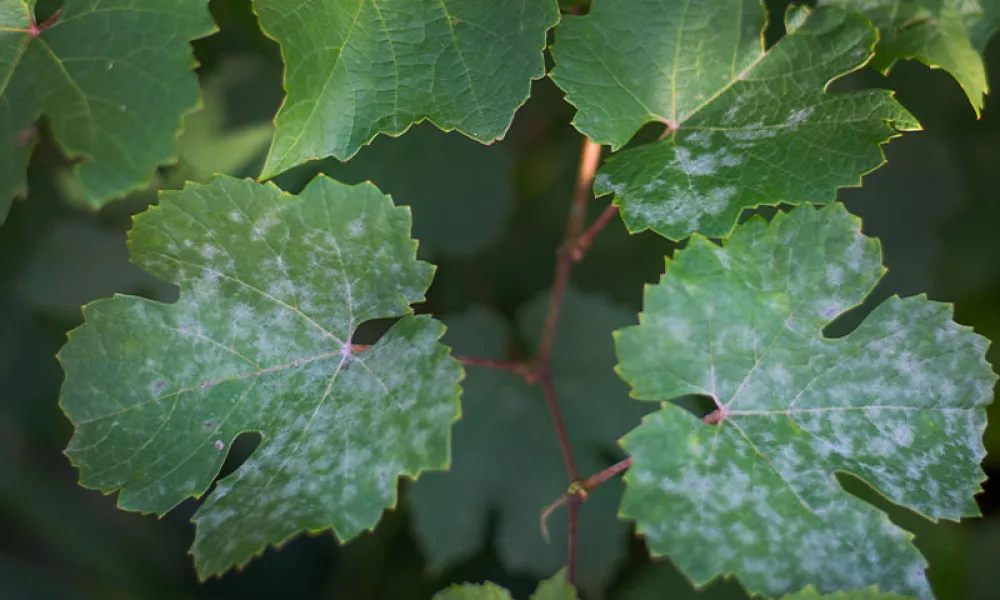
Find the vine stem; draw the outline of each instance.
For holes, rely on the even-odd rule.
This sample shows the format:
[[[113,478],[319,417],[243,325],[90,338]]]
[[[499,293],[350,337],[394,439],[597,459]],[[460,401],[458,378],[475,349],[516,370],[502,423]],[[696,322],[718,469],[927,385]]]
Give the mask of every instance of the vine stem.
[[[533,372],[532,365],[523,362],[499,360],[459,355],[452,355],[454,359],[466,366],[471,366],[489,368],[508,371],[521,375],[527,379],[531,379]],[[371,349],[372,345],[355,344],[351,343],[350,348],[352,353],[357,353],[364,352]]]
[[[633,464],[633,457],[629,457],[589,477],[583,481],[582,486],[584,493],[590,492],[612,477],[627,469]]]
[[[38,37],[47,29],[57,22],[63,8],[58,8],[45,22],[38,24],[30,17],[28,30],[29,39],[34,39]]]
[[[601,145],[585,138],[580,158],[575,188],[564,238],[557,252],[554,281],[542,334],[535,354],[534,365],[535,379],[541,384],[563,457],[571,488],[579,482],[580,478],[563,418],[559,409],[557,397],[550,369],[550,361],[563,301],[573,265],[582,258],[591,241],[580,240],[591,240],[604,225],[598,226],[587,238],[582,238],[588,202],[592,197],[592,186],[602,150]],[[567,582],[575,584],[579,506],[584,498],[574,495],[569,501],[567,567]]]
[[[554,508],[563,504],[569,504],[567,567],[567,582],[575,584],[579,508],[587,498],[587,491],[628,467],[630,458],[583,481],[576,465],[564,419],[561,413],[550,367],[552,350],[556,335],[562,304],[567,288],[572,267],[583,258],[597,235],[619,210],[614,204],[609,205],[595,222],[584,230],[588,202],[592,197],[592,188],[602,149],[601,145],[585,138],[580,160],[574,193],[564,237],[557,252],[554,280],[543,330],[533,360],[529,363],[497,360],[457,355],[453,357],[464,365],[504,370],[522,375],[528,383],[540,385],[550,414],[570,482],[569,491],[555,503],[543,511],[541,522],[543,536],[548,539],[545,521]],[[351,352],[364,352],[372,347],[366,345],[350,344]]]
[[[540,363],[548,363],[558,324],[563,296],[564,296],[572,267],[579,259],[575,258],[572,249],[576,244],[583,230],[583,225],[586,214],[587,202],[591,196],[592,187],[601,152],[601,146],[586,138],[582,150],[574,194],[563,244],[557,252],[557,262],[552,292],[542,336],[536,355],[536,360]]]
[[[591,226],[579,236],[576,239],[570,246],[570,253],[574,262],[579,262],[589,249],[597,235],[618,212],[618,207],[612,202]]]
[[[523,362],[497,360],[458,355],[453,355],[454,358],[464,365],[496,369],[512,372],[523,376],[529,378],[532,373],[532,369],[531,365]]]
[[[564,420],[558,407],[558,402],[552,377],[546,364],[544,370],[538,375],[553,422],[566,467],[567,473],[571,482],[577,482],[580,477],[573,455],[572,450]]]

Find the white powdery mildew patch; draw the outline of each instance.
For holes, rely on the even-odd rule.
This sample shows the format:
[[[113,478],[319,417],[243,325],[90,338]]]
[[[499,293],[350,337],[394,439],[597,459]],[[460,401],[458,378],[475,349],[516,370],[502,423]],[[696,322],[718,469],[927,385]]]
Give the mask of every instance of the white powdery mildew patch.
[[[599,190],[608,190],[616,196],[620,197],[624,195],[627,188],[626,184],[615,182],[607,173],[599,172],[595,178],[595,188]]]
[[[682,141],[703,149],[707,149],[711,148],[713,144],[712,133],[707,130],[696,130],[689,133],[683,134]]]
[[[815,109],[812,107],[805,107],[805,108],[794,110],[788,115],[785,125],[789,130],[794,130],[798,128],[800,124],[808,120],[813,114]]]
[[[762,122],[748,125],[742,128],[736,129],[729,129],[724,131],[725,136],[732,142],[735,147],[746,148],[755,146],[757,142],[772,139],[781,133],[780,129],[772,127],[766,127]]]
[[[695,155],[691,149],[678,145],[675,149],[675,155],[670,164],[690,177],[717,176],[720,167],[732,168],[742,165],[745,161],[745,157],[730,152],[726,147],[714,152],[705,152]]]
[[[723,212],[729,205],[732,199],[738,195],[739,190],[733,186],[723,186],[719,187],[710,188],[704,198],[702,205],[703,210],[710,215],[717,215]]]

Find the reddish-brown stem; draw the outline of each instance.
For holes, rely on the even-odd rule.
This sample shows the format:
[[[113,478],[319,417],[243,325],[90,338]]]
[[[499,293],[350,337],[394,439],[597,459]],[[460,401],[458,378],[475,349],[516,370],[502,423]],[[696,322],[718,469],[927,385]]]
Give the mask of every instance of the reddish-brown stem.
[[[556,332],[562,301],[568,282],[571,269],[575,260],[567,248],[581,234],[586,213],[587,202],[592,196],[592,187],[601,152],[601,146],[586,138],[582,151],[574,195],[563,243],[558,253],[555,276],[546,319],[541,338],[536,354],[536,360],[540,363],[548,363]]]
[[[580,480],[579,472],[576,466],[564,421],[558,406],[557,398],[551,374],[548,369],[548,365],[544,365],[541,371],[537,373],[538,380],[542,387],[547,406],[551,415],[568,475],[571,483]]]
[[[617,212],[617,207],[610,205],[595,222],[584,231],[588,202],[592,197],[592,187],[601,153],[601,145],[588,140],[584,141],[573,199],[564,238],[557,253],[554,280],[545,322],[533,361],[529,364],[471,357],[454,356],[462,364],[510,371],[526,377],[527,382],[540,384],[553,424],[570,482],[570,491],[543,512],[541,523],[543,534],[547,539],[546,519],[557,506],[568,502],[569,509],[567,581],[571,584],[575,582],[579,507],[585,501],[589,485],[595,486],[628,466],[622,466],[616,471],[608,471],[602,480],[597,480],[605,471],[582,482],[574,459],[565,423],[560,411],[550,368],[550,360],[562,304],[573,265],[581,260],[597,235]],[[351,351],[360,352],[367,350],[370,346],[351,344]]]
[[[551,415],[571,486],[580,481],[579,473],[576,466],[564,421],[561,414],[550,370],[550,360],[563,300],[573,265],[580,260],[582,253],[578,255],[571,250],[583,231],[588,202],[592,197],[592,187],[601,153],[601,146],[585,137],[575,188],[564,238],[557,253],[554,279],[545,322],[535,355],[533,376],[528,379],[539,382],[543,389],[546,403]],[[576,561],[576,546],[579,504],[583,500],[575,495],[570,498],[567,565],[567,581],[571,584],[575,583]],[[550,510],[543,511],[543,534],[544,530],[544,520]]]
[[[58,19],[62,10],[62,7],[53,13],[46,21],[39,25],[32,21],[29,23],[28,34],[29,32],[29,37],[33,39],[39,37],[45,30],[53,25]]]
[[[587,492],[591,491],[596,488],[609,479],[627,469],[632,465],[633,461],[631,456],[589,477],[582,482],[583,489]]]
[[[590,226],[569,245],[569,252],[574,262],[579,262],[589,249],[597,235],[618,212],[618,207],[612,202]]]
[[[568,551],[567,552],[567,581],[572,585],[575,581],[577,547],[576,543],[579,511],[583,499],[579,496],[575,495],[569,499]]]
[[[453,355],[454,358],[464,365],[471,366],[489,368],[509,371],[523,376],[528,378],[532,371],[531,365],[522,362],[497,360],[457,355]]]
[[[456,360],[464,365],[489,368],[509,371],[528,378],[532,377],[532,366],[526,363],[515,361],[498,360],[458,355],[452,355]],[[352,353],[361,353],[371,349],[372,345],[354,344],[350,345]]]

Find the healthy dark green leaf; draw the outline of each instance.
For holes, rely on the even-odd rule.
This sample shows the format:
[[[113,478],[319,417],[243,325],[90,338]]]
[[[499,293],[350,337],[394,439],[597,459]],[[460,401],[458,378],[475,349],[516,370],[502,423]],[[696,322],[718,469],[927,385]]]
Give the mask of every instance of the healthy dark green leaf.
[[[982,49],[980,37],[989,37],[1000,22],[1000,15],[995,11],[996,2],[981,2],[977,0],[820,0],[819,5],[836,5],[861,11],[870,18],[882,35],[876,49],[876,66],[887,72],[897,59],[916,59],[929,66],[943,69],[951,73],[963,88],[977,114],[983,106],[988,87],[985,65],[980,54]],[[986,4],[992,4],[994,9],[987,13]]]
[[[304,4],[298,0],[255,0],[262,28],[281,44],[286,66],[286,100],[276,119],[277,132],[262,176],[270,177],[307,161],[330,155],[346,161],[379,133],[399,135],[414,123],[428,119],[445,130],[456,130],[487,144],[505,135],[516,109],[529,97],[530,81],[544,75],[543,53],[546,31],[559,20],[555,0],[521,0],[497,2],[474,0],[319,0]]]
[[[564,493],[570,484],[542,391],[515,375],[493,370],[472,369],[463,385],[463,417],[455,429],[453,466],[448,472],[429,474],[412,486],[408,496],[418,534],[432,565],[439,568],[462,559],[483,545],[490,513],[496,510],[499,520],[495,541],[498,555],[510,569],[537,575],[548,575],[566,564],[566,513],[555,513],[549,521],[551,544],[544,541],[538,520],[543,509]],[[552,359],[552,371],[561,408],[579,469],[588,475],[607,467],[615,449],[615,440],[638,423],[647,408],[628,399],[626,386],[613,374],[614,356],[610,332],[635,320],[633,315],[601,299],[572,291],[566,296]],[[581,509],[581,521],[587,524],[579,530],[578,585],[594,591],[604,587],[624,555],[627,527],[615,517],[615,507],[621,492],[620,483],[612,480],[594,492]],[[445,340],[457,353],[500,359],[510,336],[504,323],[494,314],[480,309],[449,319]],[[548,300],[547,295],[533,300],[520,315],[519,328],[528,343],[534,343],[542,328]]]
[[[205,0],[157,0],[155,9],[138,7],[135,0],[65,0],[53,23],[37,35],[38,24],[33,21],[34,0],[0,0],[0,183],[0,224],[5,219],[12,197],[26,193],[25,169],[38,137],[34,125],[42,115],[47,117],[53,134],[65,155],[83,158],[76,171],[86,202],[95,209],[115,198],[146,186],[158,166],[175,161],[182,116],[198,105],[198,85],[189,41],[211,34],[215,29]]]
[[[645,123],[658,122],[668,125],[664,139],[616,153],[599,171],[595,187],[597,194],[613,193],[627,227],[634,233],[649,228],[671,239],[681,239],[696,231],[710,237],[728,236],[744,208],[765,204],[833,201],[837,187],[857,185],[861,176],[885,162],[879,145],[896,135],[896,129],[918,129],[918,123],[884,89],[832,94],[824,90],[830,81],[865,64],[878,35],[862,16],[831,8],[817,10],[765,54],[760,35],[765,21],[764,8],[755,0],[596,0],[589,15],[565,18],[556,31],[553,78],[579,110],[573,124],[593,140],[619,150]]]
[[[698,585],[724,573],[733,573],[753,592],[777,596],[813,584],[823,593],[877,584],[884,590],[930,598],[923,560],[906,533],[894,526],[884,513],[843,491],[834,475],[839,471],[857,475],[889,499],[940,520],[979,514],[974,495],[980,490],[983,428],[996,377],[983,357],[988,341],[952,321],[950,306],[919,297],[891,298],[876,308],[857,329],[837,340],[824,337],[823,327],[863,299],[883,274],[877,242],[860,234],[858,221],[837,204],[818,211],[809,206],[776,216],[770,225],[756,218],[740,228],[722,248],[697,235],[670,263],[660,283],[647,289],[639,325],[616,332],[620,375],[632,385],[634,398],[660,402],[692,393],[713,399],[722,421],[714,427],[669,403],[621,441],[634,458],[620,513],[635,519],[653,554],[667,554]]]
[[[270,544],[280,544],[300,532],[330,529],[343,541],[375,526],[383,510],[396,504],[396,477],[448,466],[451,424],[458,418],[458,383],[463,370],[438,341],[444,326],[425,316],[408,316],[410,303],[422,301],[434,268],[415,259],[416,243],[409,238],[409,211],[395,206],[371,184],[349,187],[326,178],[315,179],[297,198],[282,194],[276,187],[220,176],[207,185],[191,184],[182,191],[163,193],[160,205],[138,216],[129,240],[134,261],[153,274],[180,286],[180,300],[170,305],[122,295],[85,306],[85,324],[74,331],[58,356],[67,374],[60,402],[77,429],[66,453],[80,469],[82,485],[108,492],[120,489],[119,506],[131,510],[164,514],[186,498],[205,494],[237,434],[259,430],[263,441],[242,466],[219,482],[194,517],[197,530],[193,551],[197,569],[202,578],[244,564]],[[351,348],[355,328],[367,320],[403,316],[371,349]]]

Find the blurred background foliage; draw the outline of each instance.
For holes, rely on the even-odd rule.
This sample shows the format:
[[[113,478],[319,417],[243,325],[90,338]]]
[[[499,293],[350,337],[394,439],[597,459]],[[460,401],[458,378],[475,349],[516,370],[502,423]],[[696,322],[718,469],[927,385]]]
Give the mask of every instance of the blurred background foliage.
[[[493,579],[525,598],[535,586],[535,575],[505,569],[495,548],[496,514],[487,520],[485,538],[457,563],[433,570],[415,535],[404,482],[400,509],[387,512],[376,530],[340,547],[329,534],[304,536],[225,577],[198,584],[187,551],[194,534],[189,519],[198,503],[192,500],[162,519],[117,511],[113,499],[76,486],[76,472],[61,453],[72,431],[57,403],[62,374],[55,358],[68,330],[81,323],[80,304],[118,292],[174,301],[177,289],[130,265],[124,241],[133,215],[156,201],[155,189],[180,187],[185,180],[205,180],[213,171],[253,177],[259,170],[282,95],[279,47],[261,34],[247,0],[213,0],[210,5],[222,31],[195,44],[206,107],[186,120],[179,165],[161,170],[151,189],[111,204],[96,215],[81,206],[70,176],[71,163],[46,136],[31,161],[29,198],[16,203],[0,235],[0,560],[0,599],[272,598],[427,598],[450,582]],[[294,194],[319,171],[351,183],[371,178],[400,203],[411,204],[422,257],[440,265],[426,303],[419,309],[445,317],[483,306],[508,320],[551,284],[554,252],[564,229],[582,139],[569,124],[574,112],[551,82],[535,82],[531,100],[518,112],[507,139],[489,148],[422,123],[400,138],[381,137],[347,165],[328,160],[306,165],[280,176],[275,183]],[[888,273],[867,303],[835,324],[843,334],[886,296],[921,294],[955,304],[956,319],[994,340],[1000,340],[1000,107],[995,94],[978,122],[959,86],[945,73],[905,62],[884,77],[867,70],[838,81],[837,89],[864,86],[890,87],[926,127],[886,146],[888,165],[864,179],[864,188],[841,190],[840,199],[863,220],[866,234],[880,238]],[[978,497],[985,517],[937,524],[887,503],[859,481],[844,476],[844,486],[889,511],[895,521],[912,532],[930,564],[929,576],[940,599],[995,599],[1000,593],[1000,485],[1000,409],[995,403],[986,435],[985,493]],[[636,315],[644,284],[655,281],[674,246],[650,233],[629,236],[616,220],[602,234],[572,276],[575,288]],[[745,599],[736,582],[719,580],[698,594],[666,560],[650,561],[641,541],[626,532],[617,551],[626,556],[604,590],[589,590],[588,597]],[[1000,39],[987,49],[991,89],[1000,89]],[[231,456],[224,473],[234,468],[255,442],[249,435]],[[585,3],[566,1],[564,9],[586,10]],[[988,356],[993,365],[1000,361],[996,343]],[[591,216],[599,214],[605,202],[594,201]],[[512,340],[515,355],[526,340]]]

